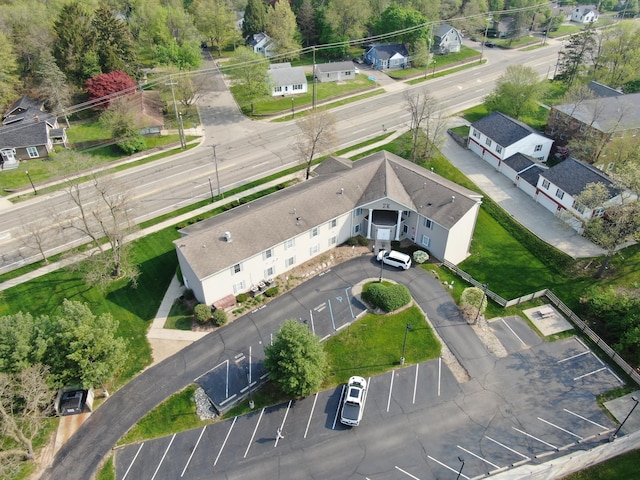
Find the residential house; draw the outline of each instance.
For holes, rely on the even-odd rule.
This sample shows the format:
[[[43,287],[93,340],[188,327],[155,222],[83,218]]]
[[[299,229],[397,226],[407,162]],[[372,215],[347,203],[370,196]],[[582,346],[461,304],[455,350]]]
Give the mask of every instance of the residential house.
[[[624,95],[624,93],[620,90],[618,90],[595,81],[590,81],[587,87],[592,92],[595,97],[609,97],[613,96]]]
[[[541,172],[548,169],[548,167],[529,155],[519,153],[515,153],[500,163],[499,171],[513,182],[516,187],[527,193],[530,197],[535,198],[537,190],[538,179]]]
[[[503,17],[499,19],[493,20],[491,25],[487,31],[488,36],[498,38],[505,38],[513,36],[518,33],[517,28],[517,23],[514,17]]]
[[[615,187],[612,181],[605,173],[593,166],[571,157],[540,173],[538,181],[535,200],[554,214],[573,221],[568,222],[579,232],[583,223],[575,221],[575,217],[561,214],[568,212],[587,221],[594,216],[601,216],[606,212],[606,207],[623,201],[623,196],[630,197],[630,193],[621,191]],[[590,183],[600,183],[606,186],[611,194],[609,200],[599,207],[591,209],[579,203],[576,198]]]
[[[56,117],[44,111],[44,103],[25,96],[12,104],[2,118],[2,126],[0,126],[0,165],[2,169],[18,168],[18,161],[39,158],[46,158],[53,149],[53,144],[60,144],[66,147],[66,134],[65,129],[59,127]]]
[[[545,133],[556,140],[557,145],[564,146],[572,139],[577,140],[582,139],[601,151],[613,138],[634,137],[640,133],[640,93],[616,95],[585,100],[578,102],[557,105],[551,108],[548,118]],[[597,158],[599,154],[592,157]]]
[[[263,54],[266,58],[274,55],[273,50],[275,46],[273,40],[266,33],[262,32],[249,36],[246,42],[247,46],[253,49],[254,53]]]
[[[407,240],[430,252],[433,257],[457,264],[468,257],[470,245],[481,202],[481,196],[411,162],[383,150],[356,162],[332,156],[317,166],[311,179],[182,229],[180,238],[174,242],[185,286],[193,291],[199,302],[217,306],[232,305],[237,294],[258,291],[271,283],[273,279],[347,241],[350,237],[360,235],[373,240],[379,246],[389,247],[392,240]]]
[[[599,13],[595,5],[579,5],[572,10],[571,21],[584,24],[595,23],[599,18]]]
[[[546,137],[527,125],[502,113],[496,111],[471,124],[469,135],[468,148],[478,155],[498,170],[502,161],[517,153],[525,154],[543,162],[547,160],[554,140]]]
[[[463,41],[463,37],[460,31],[448,24],[441,24],[434,33],[434,42],[432,48],[433,53],[444,54],[459,52]]]
[[[139,128],[142,135],[160,135],[164,127],[164,118],[163,111],[164,103],[160,97],[160,92],[153,90],[144,90],[135,92],[122,98],[130,107],[131,111],[135,113],[136,117],[136,124]]]
[[[271,80],[272,96],[282,96],[306,93],[308,89],[307,79],[303,67],[292,67],[289,62],[282,62],[284,63],[272,64],[269,67],[269,73]]]
[[[356,78],[356,68],[352,61],[345,61],[343,62],[335,62],[319,64],[316,65],[315,75],[317,80],[322,83],[327,82],[332,82],[352,80]]]
[[[410,60],[408,51],[404,44],[383,44],[379,45],[373,45],[368,48],[363,56],[366,63],[372,66],[372,68],[379,70],[384,69],[391,69],[406,68],[410,66]]]

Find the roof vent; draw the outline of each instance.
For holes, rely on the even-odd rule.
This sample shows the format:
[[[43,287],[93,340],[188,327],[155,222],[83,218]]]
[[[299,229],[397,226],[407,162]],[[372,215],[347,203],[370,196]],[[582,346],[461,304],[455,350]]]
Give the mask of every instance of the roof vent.
[[[230,243],[231,241],[232,243],[232,237],[230,232],[226,231],[223,236],[226,242]]]

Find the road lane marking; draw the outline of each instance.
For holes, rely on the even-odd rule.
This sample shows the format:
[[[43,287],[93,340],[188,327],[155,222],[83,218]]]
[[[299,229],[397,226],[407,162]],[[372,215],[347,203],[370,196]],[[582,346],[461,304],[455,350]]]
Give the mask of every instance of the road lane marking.
[[[351,298],[349,294],[349,289],[350,291],[351,287],[347,287],[346,289],[345,287],[345,295],[348,302],[349,307],[352,318],[353,320],[355,317],[355,316],[351,302]]]
[[[484,436],[490,441],[491,441],[496,444],[515,454],[528,461],[532,459],[531,458],[507,446],[488,436]]]
[[[513,429],[522,434],[539,442],[555,450],[558,450],[558,447],[528,433],[524,431],[512,426]]]
[[[537,417],[540,421],[560,430],[578,439],[579,440],[583,440],[583,437],[580,436],[572,432],[552,423],[540,417]]]
[[[287,406],[284,417],[280,426],[280,431],[284,431],[284,426],[289,412],[291,407],[292,401],[293,400],[290,400]],[[274,448],[277,447],[279,439],[281,439],[277,435],[275,440],[274,447]]]
[[[315,336],[315,328],[313,319],[313,315],[312,310],[309,311],[310,315],[310,319],[312,332]]]
[[[326,307],[326,302],[324,302],[314,308],[313,310],[319,313],[320,312],[322,312]]]
[[[177,434],[175,433],[174,433],[162,457],[151,479],[151,480],[155,480],[155,478],[172,444]]]
[[[126,480],[130,470],[135,462],[144,444],[144,441],[139,447],[135,455],[125,473],[122,480]]]
[[[215,459],[213,465],[215,467],[226,444],[229,437],[238,417],[234,417],[234,418],[225,438]]]
[[[504,318],[501,319],[503,323],[511,332],[521,343],[522,345],[526,346],[526,344],[516,333],[506,321],[505,322]]]
[[[265,409],[266,408],[263,408],[260,413],[259,417],[249,442],[245,451],[243,459],[244,458],[246,458],[248,454],[250,448],[252,444],[256,434],[258,428],[264,413]],[[276,441],[277,443],[277,438]]]
[[[194,454],[197,448],[206,429],[206,425],[205,425],[202,430],[194,447],[180,476],[182,478],[187,469]]]
[[[396,467],[394,468],[401,472],[415,480],[420,480],[419,477],[417,477],[413,475],[408,472],[397,466],[393,466]]]
[[[392,393],[393,384],[394,378],[395,370],[392,371],[390,386],[389,388],[389,392],[387,406],[386,410],[388,413],[390,408],[390,404]]]
[[[562,363],[566,361],[570,361],[571,360],[590,353],[590,351],[587,351],[580,353],[560,360],[556,363]]]
[[[579,380],[586,377],[593,375],[602,371],[607,370],[606,366],[595,370],[573,378],[574,381]]]
[[[497,465],[474,453],[474,452],[470,451],[459,445],[457,445],[457,447],[466,453],[480,460],[493,467],[495,469],[500,468],[502,468]]]
[[[308,420],[303,438],[305,438],[306,440],[307,435],[310,425],[311,420],[316,404],[318,396],[317,392],[314,396],[314,400],[312,406],[311,412],[310,412]]]
[[[447,465],[428,455],[428,458],[442,466],[455,473],[459,473],[459,470],[451,467]],[[471,478],[460,472],[459,478],[460,477],[464,478],[468,480]]]
[[[609,431],[609,428],[599,424],[587,418],[569,410],[565,408],[564,411],[581,419],[591,424],[600,428],[605,431]]]
[[[419,369],[419,364],[416,364],[416,369],[415,374],[414,385],[413,394],[412,403],[415,404],[416,395],[418,379]]]
[[[345,395],[345,390],[346,386],[344,385],[343,384],[340,399],[340,400],[337,408],[332,427],[332,431],[335,427],[337,422],[338,415],[340,411],[343,401],[344,393]]]

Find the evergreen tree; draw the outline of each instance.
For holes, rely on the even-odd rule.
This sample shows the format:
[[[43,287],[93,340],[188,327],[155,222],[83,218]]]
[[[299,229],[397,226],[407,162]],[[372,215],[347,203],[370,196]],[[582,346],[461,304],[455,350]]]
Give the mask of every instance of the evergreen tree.
[[[243,36],[246,38],[254,34],[265,31],[267,15],[267,5],[261,0],[248,0],[247,6],[245,11],[242,29]]]
[[[296,14],[298,28],[305,46],[315,45],[318,39],[317,36],[316,13],[311,0],[303,0]]]
[[[571,87],[583,71],[584,71],[593,63],[596,46],[596,42],[595,33],[590,25],[577,34],[571,36],[566,46],[560,51],[558,60],[559,72],[556,78],[562,81]]]
[[[286,59],[294,59],[298,57],[301,46],[297,38],[299,34],[297,30],[296,18],[289,4],[288,0],[278,0],[272,9],[270,9],[267,15],[267,19],[266,32],[272,39],[275,44],[275,53],[278,55],[287,54]]]
[[[97,9],[92,21],[92,25],[95,31],[96,41],[96,50],[98,54],[99,62],[102,71],[106,73],[117,71],[124,71],[132,77],[137,77],[137,61],[132,37],[127,25],[121,20],[115,17],[109,9],[103,6]]]

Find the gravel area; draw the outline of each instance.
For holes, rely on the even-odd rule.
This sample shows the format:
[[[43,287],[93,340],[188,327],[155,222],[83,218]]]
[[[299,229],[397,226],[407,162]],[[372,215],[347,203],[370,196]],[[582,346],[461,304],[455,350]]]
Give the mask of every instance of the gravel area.
[[[211,402],[208,396],[202,388],[198,387],[195,392],[194,396],[194,400],[196,405],[196,412],[200,419],[201,420],[215,419],[217,416],[211,405]]]

